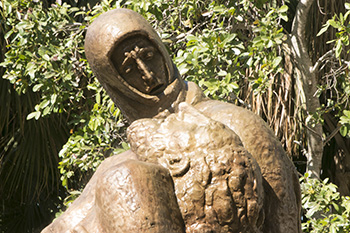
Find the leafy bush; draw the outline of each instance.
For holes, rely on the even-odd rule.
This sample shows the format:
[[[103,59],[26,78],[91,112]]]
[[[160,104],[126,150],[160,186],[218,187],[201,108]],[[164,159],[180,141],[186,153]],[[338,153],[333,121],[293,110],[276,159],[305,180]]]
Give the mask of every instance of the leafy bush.
[[[86,176],[96,169],[103,159],[113,153],[117,154],[128,148],[123,136],[125,123],[121,114],[94,77],[86,60],[83,46],[86,27],[93,19],[103,12],[111,9],[110,4],[105,1],[92,8],[88,5],[79,7],[72,7],[66,3],[60,4],[54,4],[49,7],[43,1],[3,1],[1,5],[5,29],[6,51],[4,60],[0,65],[7,69],[2,78],[10,82],[19,95],[25,95],[29,98],[28,92],[38,93],[41,99],[31,99],[34,106],[25,118],[29,120],[38,120],[55,115],[61,116],[70,129],[71,136],[66,144],[59,153],[61,160],[59,166],[62,184],[69,192],[82,189],[87,180]]]
[[[327,21],[319,32],[317,36],[319,36],[326,32],[330,27],[336,29],[336,38],[326,43],[333,44],[334,42],[333,51],[329,51],[329,53],[334,54],[340,65],[338,72],[340,73],[337,78],[336,83],[338,82],[339,88],[336,101],[328,99],[328,103],[326,109],[338,110],[338,115],[340,119],[339,123],[341,124],[340,132],[342,136],[350,138],[350,111],[345,109],[349,109],[350,89],[350,81],[349,77],[350,61],[344,61],[342,58],[344,54],[349,54],[350,50],[350,25],[349,21],[350,11],[350,3],[345,3],[346,14],[344,14],[334,15],[332,19],[327,20]]]
[[[346,196],[341,196],[337,191],[337,186],[328,182],[328,178],[323,181],[310,177],[306,172],[305,176],[300,179],[301,183],[302,201],[302,205],[304,212],[302,228],[303,232],[317,233],[320,232],[329,232],[333,233],[337,232],[341,233],[350,232],[350,197]]]

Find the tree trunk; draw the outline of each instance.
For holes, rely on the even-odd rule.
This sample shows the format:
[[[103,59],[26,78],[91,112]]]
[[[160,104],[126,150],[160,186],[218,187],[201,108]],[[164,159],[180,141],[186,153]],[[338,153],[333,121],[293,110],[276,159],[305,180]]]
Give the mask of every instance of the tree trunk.
[[[301,87],[301,93],[303,96],[303,105],[308,116],[305,121],[304,124],[306,128],[308,146],[307,155],[307,171],[309,171],[313,177],[319,177],[321,170],[323,151],[323,142],[322,137],[323,131],[321,123],[313,121],[309,116],[317,112],[318,108],[320,107],[320,103],[317,94],[316,96],[317,88],[317,80],[315,70],[308,52],[306,44],[306,39],[305,30],[308,14],[311,6],[314,0],[301,0],[298,4],[293,22],[292,29],[288,43],[291,53],[294,57],[296,64],[296,75]]]

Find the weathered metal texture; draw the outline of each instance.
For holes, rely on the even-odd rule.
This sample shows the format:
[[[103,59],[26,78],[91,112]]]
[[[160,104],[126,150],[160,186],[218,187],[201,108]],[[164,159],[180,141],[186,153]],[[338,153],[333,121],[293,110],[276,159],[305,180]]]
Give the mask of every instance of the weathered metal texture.
[[[265,220],[263,228],[263,232],[277,233],[282,232],[301,232],[300,218],[301,206],[301,196],[298,176],[295,168],[293,164],[287,156],[280,143],[266,123],[259,117],[250,111],[234,105],[212,100],[209,100],[198,103],[195,107],[204,114],[224,124],[234,131],[238,135],[242,142],[245,149],[252,155],[259,165],[263,178],[263,183],[265,195],[264,207],[265,215]]]
[[[147,233],[168,232],[176,233],[185,231],[184,223],[178,205],[175,194],[173,182],[168,170],[158,165],[139,161],[136,155],[131,151],[127,151],[120,155],[111,157],[105,160],[99,167],[85,188],[83,192],[63,214],[41,232],[53,232],[57,233],[70,232],[84,232],[95,233],[118,232],[143,232]]]
[[[174,180],[177,199],[186,225],[186,232],[261,232],[264,216],[263,206],[264,194],[260,169],[254,158],[245,150],[238,136],[227,126],[204,115],[196,109],[186,103],[181,103],[178,112],[170,115],[164,119],[141,119],[134,122],[128,129],[128,138],[131,144],[131,149],[138,155],[140,160],[161,165],[169,170]]]

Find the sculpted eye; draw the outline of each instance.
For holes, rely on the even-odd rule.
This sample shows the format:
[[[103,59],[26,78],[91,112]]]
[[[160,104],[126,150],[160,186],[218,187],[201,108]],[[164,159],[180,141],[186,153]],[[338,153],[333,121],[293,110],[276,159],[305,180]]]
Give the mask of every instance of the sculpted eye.
[[[151,60],[153,58],[154,54],[152,51],[148,51],[150,52],[147,52],[145,57],[147,60]]]

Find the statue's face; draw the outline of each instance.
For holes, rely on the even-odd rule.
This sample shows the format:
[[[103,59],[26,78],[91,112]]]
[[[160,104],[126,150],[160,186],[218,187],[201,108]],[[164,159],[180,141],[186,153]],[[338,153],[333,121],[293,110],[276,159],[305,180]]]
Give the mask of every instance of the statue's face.
[[[116,46],[111,56],[111,59],[118,72],[125,81],[131,86],[143,93],[153,95],[161,93],[168,85],[168,74],[163,56],[157,48],[146,37],[138,35],[126,38]]]

